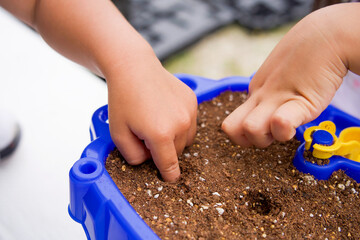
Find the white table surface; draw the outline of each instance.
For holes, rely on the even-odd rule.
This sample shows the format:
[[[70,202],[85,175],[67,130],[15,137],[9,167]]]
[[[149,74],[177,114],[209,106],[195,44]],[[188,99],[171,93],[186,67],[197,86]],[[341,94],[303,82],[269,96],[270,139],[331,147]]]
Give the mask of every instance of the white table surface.
[[[4,161],[0,162],[0,240],[25,239],[57,239],[61,240],[86,239],[82,226],[68,216],[69,190],[69,182],[68,173],[74,162],[78,160],[83,149],[90,142],[89,131],[90,120],[93,112],[99,107],[107,103],[107,95],[106,84],[88,71],[58,54],[43,41],[40,36],[0,7],[0,118],[2,109],[11,111],[16,117],[22,129],[22,135],[20,143],[16,152]]]

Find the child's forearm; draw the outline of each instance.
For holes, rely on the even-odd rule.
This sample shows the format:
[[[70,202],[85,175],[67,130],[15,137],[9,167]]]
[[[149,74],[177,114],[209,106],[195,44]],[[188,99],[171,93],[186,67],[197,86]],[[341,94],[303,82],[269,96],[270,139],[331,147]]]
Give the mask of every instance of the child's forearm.
[[[349,3],[345,4],[338,4],[322,9],[315,14],[309,15],[309,20],[326,36],[333,47],[333,51],[338,51],[340,57],[345,66],[354,73],[360,74],[360,7],[360,3]],[[331,31],[323,31],[328,29]]]
[[[343,44],[345,60],[344,60],[348,67],[348,69],[357,74],[360,75],[360,3],[354,3],[350,4],[344,4],[344,10],[340,12],[343,19],[344,27],[339,29],[339,37],[342,37],[344,42]]]
[[[118,73],[129,67],[137,61],[140,54],[142,59],[157,61],[156,57],[152,49],[148,44],[129,24],[110,1],[86,0],[64,0],[60,1],[54,0],[48,0],[44,1],[36,0],[31,1],[27,0],[22,1],[4,0],[0,0],[1,5],[23,21],[37,30],[48,44],[63,55],[80,64],[90,69],[101,76],[114,74],[114,70]]]

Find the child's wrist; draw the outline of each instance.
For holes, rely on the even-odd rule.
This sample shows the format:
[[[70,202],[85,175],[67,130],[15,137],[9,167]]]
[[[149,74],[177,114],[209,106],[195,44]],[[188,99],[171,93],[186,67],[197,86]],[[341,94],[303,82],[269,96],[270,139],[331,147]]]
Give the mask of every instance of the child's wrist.
[[[342,48],[342,59],[347,68],[348,69],[357,74],[360,74],[360,51],[358,46],[360,46],[360,25],[358,24],[360,19],[360,3],[349,3],[343,4],[345,9],[341,12],[342,22],[342,26],[338,28],[338,38]]]
[[[121,58],[106,66],[102,69],[102,73],[109,84],[110,84],[114,81],[120,83],[124,81],[135,80],[134,78],[138,78],[138,76],[142,76],[143,78],[161,68],[163,68],[160,62],[151,48],[149,49],[143,49],[130,53],[125,57]]]
[[[344,65],[347,69],[354,70],[360,70],[360,65],[358,64],[360,57],[360,51],[355,47],[360,45],[360,26],[357,24],[360,19],[359,15],[360,7],[360,3],[348,3],[344,4],[339,4],[328,7],[323,11],[319,14],[318,19],[322,25],[327,26],[326,31],[323,31],[332,47],[331,51],[334,51],[341,60]]]
[[[99,65],[103,74],[105,78],[110,80],[114,78],[119,78],[132,72],[141,71],[144,67],[152,65],[153,66],[161,66],[161,64],[150,46],[140,46],[132,50],[128,50],[119,54],[114,54],[112,59],[110,59]]]

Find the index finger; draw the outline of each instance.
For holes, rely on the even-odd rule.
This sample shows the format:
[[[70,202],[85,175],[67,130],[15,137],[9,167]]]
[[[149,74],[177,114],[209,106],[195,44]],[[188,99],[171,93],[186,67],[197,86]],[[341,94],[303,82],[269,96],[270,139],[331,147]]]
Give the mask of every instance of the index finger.
[[[175,182],[180,176],[180,169],[179,167],[177,154],[175,146],[174,141],[169,140],[164,142],[158,143],[153,143],[148,146],[150,150],[153,160],[155,164],[159,170],[163,179],[166,181],[171,182]]]

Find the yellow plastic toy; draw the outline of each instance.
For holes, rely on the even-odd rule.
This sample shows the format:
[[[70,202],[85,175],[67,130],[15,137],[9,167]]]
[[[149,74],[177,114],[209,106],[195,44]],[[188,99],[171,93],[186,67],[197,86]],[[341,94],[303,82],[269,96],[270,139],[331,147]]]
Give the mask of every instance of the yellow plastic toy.
[[[317,158],[321,159],[325,159],[329,158],[334,155],[338,155],[354,161],[360,162],[360,127],[350,127],[345,129],[340,132],[339,137],[335,136],[336,128],[335,124],[331,121],[324,121],[319,124],[319,126],[314,126],[309,128],[305,130],[304,135],[305,145],[305,149],[312,151],[312,155]]]

